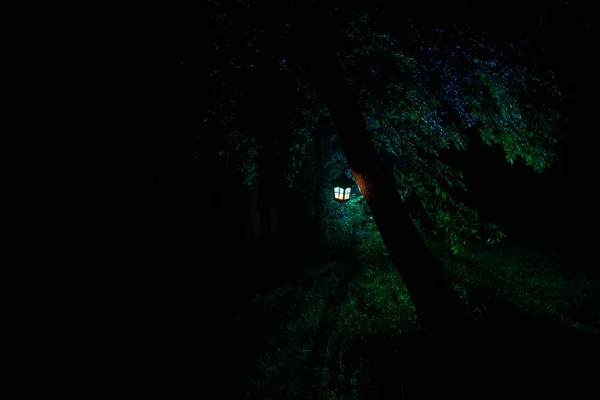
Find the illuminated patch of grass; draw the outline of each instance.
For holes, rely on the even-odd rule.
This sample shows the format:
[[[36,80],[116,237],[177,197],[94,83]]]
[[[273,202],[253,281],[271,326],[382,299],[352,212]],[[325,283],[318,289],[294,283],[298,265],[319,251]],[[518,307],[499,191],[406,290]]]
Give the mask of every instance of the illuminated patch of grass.
[[[306,279],[296,283],[294,291],[285,290],[256,298],[255,302],[261,302],[261,307],[277,307],[285,296],[288,309],[283,310],[285,317],[281,321],[278,333],[271,339],[267,350],[258,361],[255,375],[247,381],[246,392],[249,397],[265,399],[288,398],[305,398],[316,391],[322,399],[361,399],[370,385],[369,360],[366,354],[367,342],[375,337],[385,337],[391,341],[401,336],[404,331],[416,328],[414,307],[398,273],[390,267],[384,268],[372,266],[353,270],[351,265],[344,263],[330,264],[311,274]]]

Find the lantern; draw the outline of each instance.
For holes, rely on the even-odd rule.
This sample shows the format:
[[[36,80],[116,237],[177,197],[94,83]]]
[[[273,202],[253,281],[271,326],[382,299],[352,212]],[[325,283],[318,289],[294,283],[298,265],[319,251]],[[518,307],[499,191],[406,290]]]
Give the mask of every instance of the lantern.
[[[350,196],[351,190],[355,182],[353,180],[349,179],[343,175],[337,178],[332,181],[334,188],[334,199],[339,202],[345,202],[349,200]]]

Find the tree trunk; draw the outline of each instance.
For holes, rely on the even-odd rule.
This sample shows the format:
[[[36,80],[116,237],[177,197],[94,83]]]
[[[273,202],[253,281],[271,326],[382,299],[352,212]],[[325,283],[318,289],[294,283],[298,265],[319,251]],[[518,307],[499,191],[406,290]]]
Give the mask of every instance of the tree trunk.
[[[318,124],[316,130],[315,135],[315,189],[313,193],[314,199],[314,219],[315,233],[314,238],[317,245],[321,244],[321,230],[322,210],[321,208],[323,183],[322,180],[322,134],[323,124]]]
[[[259,204],[259,187],[258,178],[248,187],[249,193],[249,213],[253,236],[256,245],[261,241],[263,236],[262,231],[261,216]]]
[[[328,47],[328,40],[321,35],[314,34],[310,37],[303,37],[304,55],[303,63],[310,77],[320,93],[336,126],[341,145],[357,183],[368,205],[395,267],[398,269],[415,305],[420,323],[427,333],[440,332],[448,332],[448,328],[459,326],[463,318],[462,308],[454,292],[444,276],[443,268],[432,256],[423,239],[417,231],[397,190],[395,182],[391,182],[368,133],[362,112],[339,64],[334,50]]]
[[[279,222],[279,218],[281,210],[281,187],[277,183],[272,180],[271,183],[269,209],[269,221],[270,225],[268,241],[269,253],[269,257],[276,259],[277,257],[278,232]]]

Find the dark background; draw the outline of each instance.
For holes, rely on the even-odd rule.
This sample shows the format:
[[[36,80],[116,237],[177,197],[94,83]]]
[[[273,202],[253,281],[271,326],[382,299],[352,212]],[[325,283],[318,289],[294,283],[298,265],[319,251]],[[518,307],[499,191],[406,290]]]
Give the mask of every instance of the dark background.
[[[203,37],[202,27],[194,26],[193,13],[180,19],[176,43],[158,33],[156,40],[140,33],[140,28],[115,19],[108,31],[104,23],[89,24],[77,51],[78,65],[73,75],[80,84],[71,109],[63,114],[74,134],[63,134],[59,125],[27,153],[26,171],[32,178],[18,185],[30,210],[25,227],[34,234],[31,262],[43,268],[35,277],[25,268],[6,281],[6,290],[16,295],[30,293],[33,284],[44,308],[52,309],[46,346],[50,382],[54,390],[108,390],[122,384],[139,392],[149,391],[166,352],[197,351],[212,348],[210,339],[190,337],[191,326],[208,337],[227,334],[218,330],[218,304],[235,309],[236,296],[230,291],[251,266],[244,262],[244,243],[249,233],[246,199],[240,184],[224,168],[208,144],[198,156],[196,172],[189,174],[189,141],[197,131],[203,104],[207,101],[202,92],[205,60],[196,40]],[[580,25],[580,15],[566,15],[564,21],[556,20],[551,36],[538,40],[539,31],[528,32],[544,64],[554,68],[565,92],[564,115],[569,121],[566,138],[559,145],[559,161],[541,176],[522,165],[508,166],[501,152],[472,141],[462,161],[472,201],[482,215],[504,227],[513,237],[537,235],[544,240],[591,242],[595,216],[595,117],[597,113],[594,37]],[[481,17],[499,37],[518,21],[527,26],[528,10],[503,3],[492,11],[497,18]],[[191,301],[188,294],[200,295],[201,300]],[[60,350],[75,345],[74,353]],[[245,286],[261,283],[245,280]],[[182,340],[189,348],[176,344]]]

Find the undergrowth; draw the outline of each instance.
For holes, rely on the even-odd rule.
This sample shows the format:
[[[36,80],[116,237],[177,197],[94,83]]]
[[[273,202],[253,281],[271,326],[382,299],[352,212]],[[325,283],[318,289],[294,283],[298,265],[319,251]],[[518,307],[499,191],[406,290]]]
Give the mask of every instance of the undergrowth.
[[[277,315],[277,328],[269,336],[264,351],[257,361],[253,375],[245,381],[245,391],[248,398],[271,399],[293,398],[358,399],[368,398],[374,380],[373,357],[369,352],[370,342],[377,341],[393,344],[417,329],[415,309],[398,273],[380,254],[373,257],[378,263],[369,263],[364,254],[355,263],[341,262],[326,263],[297,278],[287,281],[277,290],[256,296],[252,302],[254,311],[263,315]],[[544,249],[520,251],[505,245],[492,251],[481,251],[464,256],[457,256],[443,246],[434,244],[430,247],[445,265],[455,289],[475,318],[486,311],[486,301],[498,297],[506,299],[515,306],[533,313],[545,314],[588,333],[596,334],[600,332],[599,279],[560,273],[564,267],[556,264],[557,258]],[[376,246],[370,251],[381,251],[381,246]]]
[[[384,334],[391,339],[398,338],[407,330],[415,329],[416,316],[412,302],[397,272],[390,267],[377,267],[371,266],[358,271],[345,263],[331,263],[312,273],[295,285],[285,285],[286,289],[255,298],[254,302],[264,307],[275,306],[280,303],[287,304],[279,331],[270,339],[267,351],[259,358],[255,376],[246,382],[246,393],[253,398],[269,399],[305,397],[306,390],[318,390],[322,399],[359,398],[369,384],[368,366],[363,358],[356,356],[362,351],[357,348],[372,336]]]
[[[496,245],[483,252],[474,252],[461,256],[454,256],[440,247],[433,251],[442,259],[456,284],[462,286],[465,291],[477,292],[487,298],[494,297],[505,299],[513,305],[528,312],[558,319],[564,323],[588,334],[596,335],[600,334],[600,276],[594,276],[594,270],[583,264],[589,261],[583,253],[565,250],[566,246],[546,246],[542,245],[525,247],[518,243],[508,241]]]

